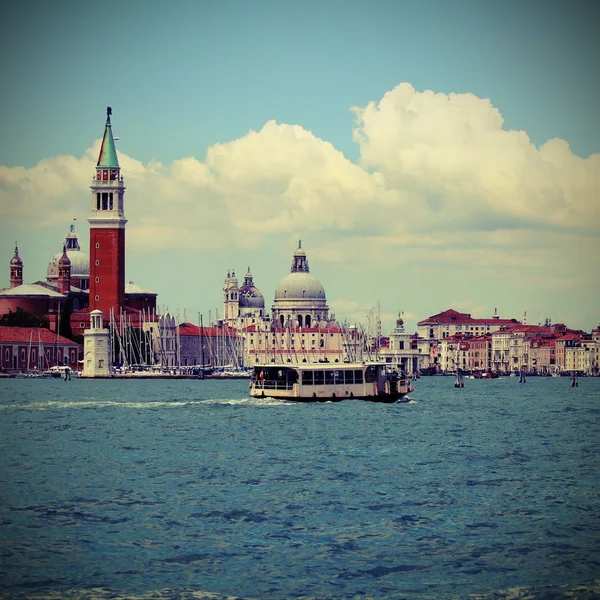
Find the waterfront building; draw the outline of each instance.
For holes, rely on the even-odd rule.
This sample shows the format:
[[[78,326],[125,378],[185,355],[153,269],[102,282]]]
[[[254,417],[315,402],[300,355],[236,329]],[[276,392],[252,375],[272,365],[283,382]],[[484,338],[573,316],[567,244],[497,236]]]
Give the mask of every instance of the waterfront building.
[[[188,322],[183,322],[177,328],[177,336],[179,347],[179,363],[182,367],[189,366],[200,366],[222,368],[228,367],[237,368],[244,365],[244,337],[235,329],[225,325],[206,327],[201,327]]]
[[[498,314],[496,309],[492,318],[472,318],[470,314],[466,313],[461,313],[453,309],[449,309],[421,321],[417,324],[419,338],[440,340],[457,334],[462,335],[478,336],[491,333],[504,327],[508,327],[520,323],[515,319],[501,319]]]
[[[68,366],[73,369],[77,368],[81,349],[80,345],[45,328],[0,326],[0,370],[5,373],[30,372],[42,372],[56,366]]]
[[[490,334],[485,334],[468,339],[468,346],[467,369],[471,371],[477,371],[486,372],[491,369],[492,343],[492,338]]]
[[[524,340],[525,350],[529,357],[529,362],[527,371],[533,374],[547,375],[557,373],[556,358],[556,341],[555,337],[545,338],[541,336]]]
[[[330,324],[324,327],[268,327],[257,324],[248,327],[242,332],[246,340],[245,364],[250,366],[278,362],[342,362],[351,356],[352,349],[356,347],[351,338],[341,327]]]
[[[404,320],[400,314],[396,321],[395,328],[389,336],[388,343],[379,349],[379,357],[392,367],[403,373],[410,376],[428,368],[429,366],[429,341],[419,340],[416,334],[411,334],[405,331]]]

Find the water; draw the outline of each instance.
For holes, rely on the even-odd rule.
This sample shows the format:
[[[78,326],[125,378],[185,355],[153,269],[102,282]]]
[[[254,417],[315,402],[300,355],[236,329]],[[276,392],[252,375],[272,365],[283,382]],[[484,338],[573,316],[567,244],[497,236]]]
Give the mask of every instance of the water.
[[[600,378],[582,378],[574,389],[567,378],[549,378],[466,380],[464,389],[453,389],[453,377],[420,378],[410,404],[382,405],[358,401],[318,404],[297,404],[248,398],[248,381],[122,381],[0,380],[0,598],[225,598],[231,596],[251,599],[542,598],[600,598]]]

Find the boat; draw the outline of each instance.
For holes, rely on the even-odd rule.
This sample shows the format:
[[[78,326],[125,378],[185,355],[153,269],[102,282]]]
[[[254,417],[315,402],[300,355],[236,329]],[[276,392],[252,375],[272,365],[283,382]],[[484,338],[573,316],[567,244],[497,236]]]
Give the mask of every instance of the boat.
[[[376,362],[360,363],[338,363],[321,362],[317,363],[284,363],[255,366],[251,376],[250,396],[262,398],[267,397],[292,401],[309,402],[339,401],[352,398],[385,403],[408,402],[407,393],[414,391],[408,379],[385,363]]]

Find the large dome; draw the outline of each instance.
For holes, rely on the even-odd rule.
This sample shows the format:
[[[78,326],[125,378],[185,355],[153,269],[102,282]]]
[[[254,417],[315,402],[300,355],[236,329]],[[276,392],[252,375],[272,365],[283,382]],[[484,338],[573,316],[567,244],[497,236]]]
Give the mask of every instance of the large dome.
[[[74,224],[71,224],[69,232],[65,235],[64,246],[66,249],[66,253],[71,263],[71,279],[89,280],[89,255],[81,251],[80,248],[77,235],[74,230]],[[59,252],[53,257],[49,263],[47,271],[47,279],[51,281],[58,278],[58,266],[63,253]]]
[[[282,279],[275,291],[275,300],[319,300],[326,301],[325,291],[319,280],[309,272],[296,271],[298,272],[292,272]]]
[[[324,288],[318,279],[310,273],[306,254],[302,248],[300,241],[297,249],[294,254],[290,274],[283,278],[275,290],[275,300],[317,300],[325,302],[326,300]]]
[[[80,279],[89,278],[89,256],[80,250],[71,249],[66,251],[68,257],[71,262],[71,279],[75,278]],[[53,257],[48,266],[47,275],[47,279],[51,280],[58,278],[58,265],[63,253],[59,252]]]

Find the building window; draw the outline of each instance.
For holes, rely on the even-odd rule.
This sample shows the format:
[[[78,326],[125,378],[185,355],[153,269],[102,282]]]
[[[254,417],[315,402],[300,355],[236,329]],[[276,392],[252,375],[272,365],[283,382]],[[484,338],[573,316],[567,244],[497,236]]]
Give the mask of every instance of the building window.
[[[109,210],[113,210],[113,193],[109,193]]]
[[[99,266],[100,263],[99,260],[96,260],[95,262],[95,266]]]
[[[101,206],[101,194],[99,193],[97,193],[97,205],[96,209],[99,210],[100,210]],[[98,176],[98,180],[100,178],[99,174]]]
[[[101,248],[100,247],[100,246],[99,242],[96,242],[95,247],[97,249]]]
[[[95,283],[99,283],[99,277],[95,277]]]
[[[95,301],[99,301],[99,295],[95,295]]]

